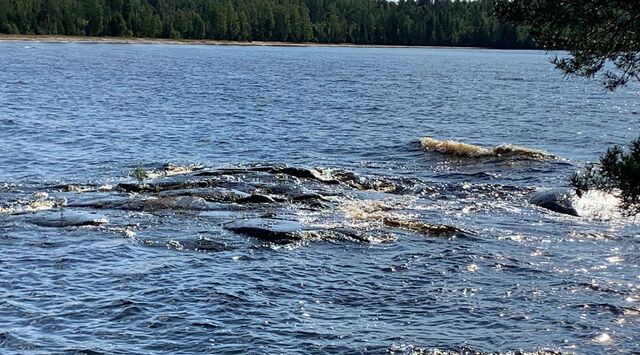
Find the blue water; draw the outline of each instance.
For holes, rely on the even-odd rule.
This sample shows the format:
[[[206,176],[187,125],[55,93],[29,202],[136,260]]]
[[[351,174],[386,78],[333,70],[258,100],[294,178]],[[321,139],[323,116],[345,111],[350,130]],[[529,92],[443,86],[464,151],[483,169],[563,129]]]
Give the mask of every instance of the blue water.
[[[636,85],[608,94],[596,80],[566,79],[554,69],[543,52],[445,49],[54,44],[14,42],[0,45],[0,353],[37,353],[91,351],[103,353],[210,353],[228,352],[373,353],[468,349],[480,352],[547,349],[579,353],[627,353],[640,351],[640,228],[638,220],[599,210],[597,199],[581,202],[596,209],[580,217],[566,216],[531,205],[527,199],[535,191],[568,186],[567,177],[613,144],[625,144],[640,134],[640,88]],[[166,163],[214,172],[231,167],[248,170],[238,175],[215,175],[216,185],[274,197],[277,202],[264,204],[210,203],[199,209],[173,207],[135,210],[98,206],[95,201],[117,199],[156,199],[160,191],[139,194],[117,188],[118,184],[135,182],[128,174],[138,166],[161,173]],[[318,230],[348,227],[372,241],[318,238],[280,246],[226,229],[227,224],[252,218],[292,219]],[[542,150],[554,157],[546,159],[468,158],[422,150],[419,140],[427,136],[489,147],[507,143]],[[70,205],[63,213],[99,213],[109,220],[104,225],[59,228],[34,224],[35,203],[65,197]],[[363,180],[392,182],[397,190],[372,189],[349,183],[334,185],[281,174],[257,173],[249,169],[254,165],[351,172]],[[384,219],[395,218],[457,227],[466,232],[442,237],[384,225]],[[330,196],[317,207],[278,199],[278,189],[294,189]],[[195,171],[154,181],[202,181]],[[202,239],[224,247],[210,249],[192,246]],[[92,191],[77,193],[69,183]]]

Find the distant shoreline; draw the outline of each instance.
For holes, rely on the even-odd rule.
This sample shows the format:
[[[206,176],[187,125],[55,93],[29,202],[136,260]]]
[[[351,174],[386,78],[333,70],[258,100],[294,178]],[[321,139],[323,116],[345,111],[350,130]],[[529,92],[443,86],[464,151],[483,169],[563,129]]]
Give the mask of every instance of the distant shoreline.
[[[486,47],[426,46],[394,45],[376,45],[362,44],[340,43],[336,44],[330,43],[302,42],[254,41],[237,41],[217,40],[201,39],[203,40],[185,39],[139,38],[111,37],[64,36],[62,35],[12,35],[0,34],[0,42],[32,42],[55,43],[105,44],[154,44],[177,45],[200,45],[223,46],[261,46],[284,47],[335,47],[358,48],[420,48],[443,49],[495,49]]]

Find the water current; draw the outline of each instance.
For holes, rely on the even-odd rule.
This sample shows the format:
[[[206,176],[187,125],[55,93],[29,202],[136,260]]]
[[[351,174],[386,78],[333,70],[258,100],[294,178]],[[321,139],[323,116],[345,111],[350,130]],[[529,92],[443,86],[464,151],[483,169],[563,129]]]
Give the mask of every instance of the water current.
[[[599,156],[610,144],[625,144],[640,134],[640,88],[634,85],[608,94],[597,81],[563,78],[540,52],[466,49],[194,46],[0,42],[0,353],[387,353],[466,354],[523,351],[527,353],[638,353],[640,349],[640,218],[626,217],[617,210],[615,196],[594,192],[580,198],[567,194],[571,214],[559,213],[533,202],[532,196],[568,188],[568,176]]]

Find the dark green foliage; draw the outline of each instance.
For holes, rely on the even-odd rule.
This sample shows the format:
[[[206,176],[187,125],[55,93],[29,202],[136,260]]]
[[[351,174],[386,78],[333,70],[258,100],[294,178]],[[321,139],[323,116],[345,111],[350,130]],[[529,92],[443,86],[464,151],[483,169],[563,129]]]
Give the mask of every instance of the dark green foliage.
[[[143,185],[145,180],[150,177],[149,176],[149,175],[142,165],[140,165],[129,174],[133,177],[138,181],[139,185]]]
[[[501,24],[494,15],[492,0],[466,1],[428,0],[388,2],[383,0],[0,0],[0,33],[65,35],[155,37],[193,39],[277,41],[374,44],[470,46],[514,48],[530,48],[534,45],[527,32],[513,26]]]
[[[499,17],[513,24],[527,26],[535,40],[542,48],[550,50],[564,49],[569,51],[570,57],[551,59],[554,64],[567,75],[591,78],[603,70],[605,87],[612,90],[627,83],[630,79],[640,80],[640,0],[496,0],[496,10]],[[615,70],[608,70],[609,66]]]
[[[569,56],[564,58],[554,57],[552,61],[565,75],[592,78],[599,72],[604,71],[604,84],[607,89],[613,90],[628,83],[629,80],[640,80],[640,0],[496,0],[495,6],[498,17],[514,25],[526,27],[538,45],[547,50],[565,49],[569,51]],[[640,213],[640,137],[630,144],[628,154],[621,146],[613,146],[601,157],[599,166],[588,165],[581,174],[574,174],[571,178],[571,183],[579,196],[592,188],[619,194],[622,201],[622,207],[630,214]]]
[[[571,178],[571,183],[579,197],[587,191],[595,189],[618,194],[622,201],[622,207],[630,214],[636,214],[640,213],[640,137],[629,144],[627,153],[622,147],[616,145],[609,148],[605,154],[601,157],[599,167],[591,164],[586,167],[584,172],[580,174],[576,173]]]

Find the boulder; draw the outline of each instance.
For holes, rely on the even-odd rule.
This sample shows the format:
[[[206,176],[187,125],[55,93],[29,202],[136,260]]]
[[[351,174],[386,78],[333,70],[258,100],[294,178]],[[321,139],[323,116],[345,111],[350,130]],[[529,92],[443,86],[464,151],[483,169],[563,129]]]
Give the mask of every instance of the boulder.
[[[578,213],[573,205],[573,200],[574,194],[571,190],[565,189],[554,189],[534,193],[530,198],[530,203],[543,208],[563,214],[578,216]]]
[[[265,241],[277,244],[286,244],[301,240],[305,235],[305,227],[298,221],[264,218],[258,218],[246,220],[236,221],[225,225],[224,228],[235,233],[242,234]]]

